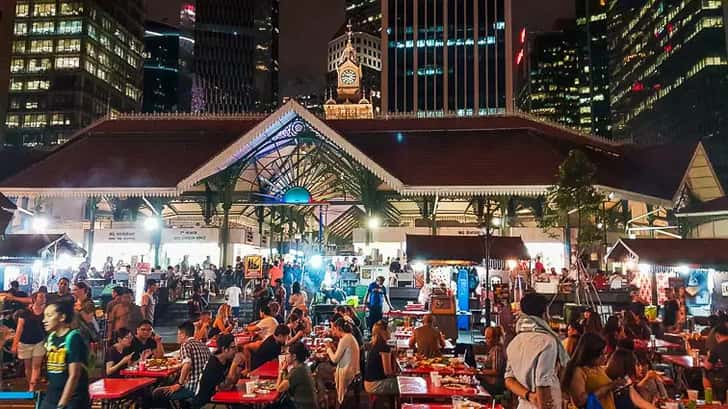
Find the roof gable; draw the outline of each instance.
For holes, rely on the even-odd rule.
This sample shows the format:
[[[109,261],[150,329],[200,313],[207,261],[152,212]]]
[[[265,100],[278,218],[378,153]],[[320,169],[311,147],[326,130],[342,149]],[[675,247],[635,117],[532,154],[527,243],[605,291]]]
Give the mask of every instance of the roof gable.
[[[721,265],[728,265],[728,239],[620,239],[606,257],[616,260],[622,260],[626,258],[638,258],[640,263],[666,266],[689,265],[697,265],[707,267]]]

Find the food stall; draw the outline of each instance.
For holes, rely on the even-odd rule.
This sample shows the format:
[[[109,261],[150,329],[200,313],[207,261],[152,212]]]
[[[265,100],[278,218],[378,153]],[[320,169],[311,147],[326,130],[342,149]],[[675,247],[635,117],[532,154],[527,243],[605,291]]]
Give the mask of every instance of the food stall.
[[[47,285],[51,276],[66,276],[71,277],[73,273],[78,267],[86,253],[80,245],[70,239],[64,234],[9,234],[0,239],[0,281],[3,285],[3,289],[9,289],[11,281],[19,281],[20,289],[29,293],[38,289],[41,285]]]
[[[728,304],[728,239],[620,239],[612,248],[607,255],[612,270],[621,272],[629,277],[632,285],[638,288],[640,296],[654,304],[662,304],[665,300],[665,288],[685,288],[686,302],[690,316],[707,316],[712,311],[725,308]]]
[[[419,302],[427,304],[430,310],[436,317],[440,327],[447,337],[457,339],[458,329],[469,329],[474,317],[480,323],[481,309],[481,299],[486,297],[482,292],[483,283],[489,282],[491,290],[496,284],[502,290],[506,285],[523,282],[518,278],[526,274],[530,258],[527,248],[520,237],[493,236],[450,236],[406,235],[407,260],[413,267],[416,273],[425,270],[425,285],[420,291]],[[513,287],[505,293],[512,296]]]

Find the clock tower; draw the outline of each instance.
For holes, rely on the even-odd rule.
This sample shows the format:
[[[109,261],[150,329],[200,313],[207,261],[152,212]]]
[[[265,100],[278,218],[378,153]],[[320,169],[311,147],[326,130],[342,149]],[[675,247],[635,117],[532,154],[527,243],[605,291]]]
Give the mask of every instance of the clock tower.
[[[373,118],[373,107],[370,101],[365,98],[361,89],[361,84],[362,70],[355,47],[352,45],[351,36],[352,38],[351,23],[347,25],[348,33],[347,31],[348,38],[347,43],[339,59],[337,67],[337,85],[336,98],[331,97],[325,102],[324,106],[326,119],[348,119]]]

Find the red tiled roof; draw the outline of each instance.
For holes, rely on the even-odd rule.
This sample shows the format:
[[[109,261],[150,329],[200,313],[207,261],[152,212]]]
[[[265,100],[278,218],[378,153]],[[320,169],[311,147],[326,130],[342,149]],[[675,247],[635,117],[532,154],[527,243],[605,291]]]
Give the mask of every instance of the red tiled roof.
[[[184,178],[257,124],[257,120],[226,119],[222,120],[203,120],[191,118],[189,120],[179,119],[129,119],[109,120],[101,122],[76,137],[44,159],[16,175],[1,182],[0,187],[57,188],[69,187],[78,188],[140,188],[151,187],[174,188],[180,180]]]
[[[728,265],[728,239],[621,239],[609,254],[609,258],[616,260],[621,260],[629,256],[633,251],[638,257],[640,263],[653,264],[666,266],[687,265],[698,265],[706,267],[721,265]]]
[[[408,260],[447,260],[468,261],[480,264],[485,256],[485,238],[480,236],[443,236],[421,235],[406,235],[406,248]],[[515,259],[522,260],[530,258],[527,248],[520,237],[492,236],[490,240],[490,259],[497,260]]]
[[[556,182],[558,167],[573,149],[582,149],[598,168],[597,181],[602,185],[666,199],[672,199],[695,149],[695,145],[687,149],[673,146],[655,147],[636,147],[611,144],[543,123],[515,116],[507,117],[404,119],[349,121],[328,121],[328,123],[356,147],[405,184],[416,186],[429,185],[491,186],[550,185]]]

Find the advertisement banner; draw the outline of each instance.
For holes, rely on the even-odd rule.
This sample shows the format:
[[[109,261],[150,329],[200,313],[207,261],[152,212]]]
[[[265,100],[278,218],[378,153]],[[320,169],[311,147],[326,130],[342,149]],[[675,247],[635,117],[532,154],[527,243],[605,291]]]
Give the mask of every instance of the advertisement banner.
[[[244,277],[247,279],[257,279],[262,278],[263,274],[262,257],[258,255],[244,257]]]
[[[166,244],[183,243],[217,243],[219,237],[218,228],[180,228],[178,229],[164,229],[162,232],[162,243]]]
[[[124,243],[150,243],[150,236],[148,231],[139,229],[103,229],[94,231],[94,243],[111,243],[115,244]]]

